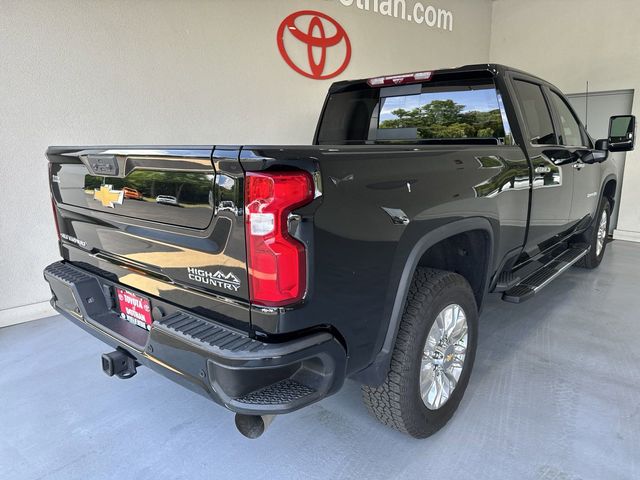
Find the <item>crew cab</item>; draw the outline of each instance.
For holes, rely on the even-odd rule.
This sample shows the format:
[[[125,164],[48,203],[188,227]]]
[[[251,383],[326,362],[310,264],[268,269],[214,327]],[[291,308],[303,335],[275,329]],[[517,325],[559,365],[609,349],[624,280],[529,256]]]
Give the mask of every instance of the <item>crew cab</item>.
[[[372,414],[385,424],[420,439],[434,433],[451,418],[465,391],[476,353],[479,315],[487,294],[497,292],[508,302],[525,302],[572,265],[595,269],[603,258],[618,179],[608,157],[611,152],[632,150],[635,142],[635,117],[612,117],[609,138],[593,141],[560,90],[540,78],[505,66],[484,64],[334,83],[329,89],[312,146],[77,146],[48,148],[51,194],[62,260],[44,269],[55,309],[114,349],[101,358],[106,374],[128,379],[144,365],[235,412],[239,431],[252,438],[261,435],[274,416],[308,406],[338,391],[347,378],[362,384],[363,398]],[[149,201],[123,201],[134,190]]]

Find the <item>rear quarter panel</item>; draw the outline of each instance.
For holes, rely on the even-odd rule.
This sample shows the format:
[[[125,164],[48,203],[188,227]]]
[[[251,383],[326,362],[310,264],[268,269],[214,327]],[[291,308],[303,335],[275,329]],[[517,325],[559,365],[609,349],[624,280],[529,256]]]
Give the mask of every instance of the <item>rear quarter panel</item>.
[[[252,310],[252,327],[271,333],[282,333],[321,325],[330,326],[345,340],[350,358],[349,372],[354,372],[367,366],[380,350],[386,334],[403,270],[414,247],[429,232],[462,219],[485,218],[493,232],[494,247],[490,269],[492,273],[506,253],[522,246],[525,236],[529,197],[529,170],[527,160],[519,147],[496,146],[377,146],[294,147],[243,147],[241,163],[245,171],[292,166],[320,172],[322,194],[310,205],[299,211],[303,218],[300,238],[310,245],[308,291],[304,302],[295,307],[277,312]],[[402,210],[411,221],[408,225],[396,225],[382,207]]]

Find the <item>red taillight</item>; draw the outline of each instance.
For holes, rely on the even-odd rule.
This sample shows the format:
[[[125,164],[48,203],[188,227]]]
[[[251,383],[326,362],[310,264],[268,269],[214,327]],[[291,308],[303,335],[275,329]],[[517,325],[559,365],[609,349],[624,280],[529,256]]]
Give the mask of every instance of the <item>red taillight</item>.
[[[281,306],[293,303],[301,299],[306,290],[306,257],[304,245],[289,234],[287,216],[293,210],[313,200],[313,183],[310,175],[305,172],[272,172],[268,173],[246,172],[246,182],[245,197],[247,252],[250,298],[253,303],[268,306]]]
[[[421,72],[402,74],[383,77],[379,77],[370,79],[366,82],[372,87],[393,85],[397,85],[421,82],[430,81],[434,73],[430,71],[424,71],[426,72]]]

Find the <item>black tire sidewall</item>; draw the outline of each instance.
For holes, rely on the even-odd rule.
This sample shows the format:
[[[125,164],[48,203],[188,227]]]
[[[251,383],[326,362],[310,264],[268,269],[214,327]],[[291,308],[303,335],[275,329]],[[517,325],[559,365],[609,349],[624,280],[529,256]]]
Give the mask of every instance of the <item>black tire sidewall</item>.
[[[424,302],[422,306],[420,328],[420,332],[416,332],[411,350],[410,371],[405,399],[407,403],[408,411],[412,412],[418,417],[407,422],[409,428],[415,427],[418,431],[411,434],[419,437],[426,436],[440,428],[449,420],[459,405],[468,384],[476,354],[478,329],[478,315],[476,303],[471,289],[463,278],[459,277],[464,284],[458,283],[442,290],[433,301]],[[467,319],[468,333],[467,352],[462,373],[452,395],[444,405],[438,410],[431,410],[424,403],[421,397],[419,380],[422,354],[428,334],[438,314],[445,308],[452,304],[459,304],[463,309]]]

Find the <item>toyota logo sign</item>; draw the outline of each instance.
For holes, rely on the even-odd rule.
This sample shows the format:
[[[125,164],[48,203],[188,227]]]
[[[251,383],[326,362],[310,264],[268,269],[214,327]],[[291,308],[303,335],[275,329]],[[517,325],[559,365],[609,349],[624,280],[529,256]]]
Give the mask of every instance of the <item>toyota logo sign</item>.
[[[296,12],[286,17],[280,25],[277,35],[278,48],[283,58],[290,67],[300,74],[312,79],[321,80],[333,78],[343,72],[349,64],[351,56],[351,46],[350,41],[343,27],[331,17],[321,12],[309,10]]]

